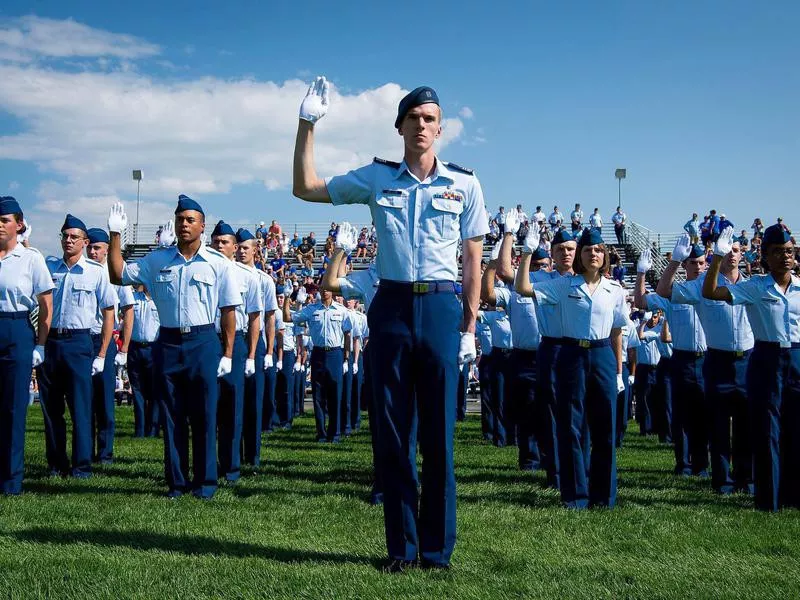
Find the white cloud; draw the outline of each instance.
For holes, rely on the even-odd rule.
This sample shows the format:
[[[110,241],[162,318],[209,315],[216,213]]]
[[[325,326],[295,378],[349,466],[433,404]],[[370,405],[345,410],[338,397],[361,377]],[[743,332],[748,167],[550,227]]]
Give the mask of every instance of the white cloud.
[[[474,113],[471,108],[465,106],[459,111],[458,115],[465,119],[471,119],[474,117]]]
[[[8,185],[8,189],[9,191],[13,191],[18,190],[20,186],[19,182],[15,181],[11,181]]]

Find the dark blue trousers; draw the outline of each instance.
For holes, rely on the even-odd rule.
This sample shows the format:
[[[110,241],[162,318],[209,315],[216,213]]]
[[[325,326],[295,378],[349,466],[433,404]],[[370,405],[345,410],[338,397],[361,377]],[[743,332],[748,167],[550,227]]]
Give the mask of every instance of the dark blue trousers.
[[[542,463],[546,473],[548,487],[559,489],[560,485],[560,467],[558,445],[558,435],[556,415],[555,378],[555,364],[560,348],[560,344],[556,338],[543,337],[537,352],[537,388],[536,392],[537,438],[541,455]]]
[[[482,431],[484,439],[491,441],[493,440],[494,423],[494,416],[492,407],[491,353],[490,349],[485,349],[481,356],[478,364],[480,389]]]
[[[512,391],[512,384],[514,376],[513,367],[511,360],[511,349],[506,350],[499,348],[493,348],[491,364],[492,408],[494,427],[492,434],[494,445],[500,447],[517,445],[517,430],[511,405]]]
[[[263,403],[262,431],[268,433],[272,432],[279,423],[276,400],[276,392],[277,370],[274,366],[265,371]],[[273,353],[273,366],[277,359],[277,355]]]
[[[513,414],[512,421],[517,424],[518,436],[518,462],[520,469],[533,471],[541,466],[541,457],[536,432],[538,418],[536,400],[537,376],[537,354],[536,350],[513,349],[511,356],[511,394],[506,403],[507,407]]]
[[[113,450],[115,431],[115,402],[116,368],[114,360],[117,353],[117,347],[112,338],[106,351],[104,368],[103,372],[92,377],[92,412],[93,458],[94,462],[110,463],[113,459]],[[98,334],[92,334],[93,353],[96,357],[101,349],[102,336]]]
[[[392,284],[382,281],[368,314],[372,354],[372,380],[376,403],[375,418],[380,449],[378,456],[384,474],[393,474],[384,478],[384,515],[388,554],[391,559],[415,560],[418,556],[429,563],[445,565],[449,563],[456,541],[456,492],[453,456],[458,370],[459,325],[462,319],[460,304],[453,293],[413,294],[411,284]],[[417,438],[423,458],[420,497],[416,461]]]
[[[348,366],[348,372],[342,374],[342,396],[340,404],[341,415],[340,416],[340,426],[343,435],[348,436],[352,434],[351,411],[353,377],[352,373],[353,363],[353,352],[351,351],[347,360]]]
[[[130,383],[134,398],[134,437],[154,437],[158,435],[160,426],[160,402],[156,395],[156,389],[152,351],[154,343],[146,344],[131,341],[129,345],[127,368]]]
[[[305,399],[307,372],[305,364],[299,372],[293,372],[294,382],[294,396],[295,406],[294,415],[305,416],[305,411],[304,407]]]
[[[295,380],[294,366],[296,359],[296,354],[294,350],[288,351],[284,350],[283,354],[281,371],[277,373],[276,389],[277,407],[281,426],[285,428],[291,427],[294,418],[296,401]]]
[[[652,395],[655,400],[655,409],[653,426],[661,442],[671,444],[672,440],[673,405],[672,392],[672,373],[671,358],[662,356],[657,367],[656,374],[655,393]]]
[[[783,349],[757,341],[747,367],[747,388],[749,401],[755,473],[755,505],[759,510],[777,511],[782,507],[800,507],[800,348]]]
[[[330,442],[337,442],[340,438],[340,425],[343,365],[344,361],[343,349],[339,348],[328,351],[316,346],[312,351],[311,358],[311,369],[312,395],[316,428],[317,441],[326,440]],[[327,430],[325,424],[326,413],[328,418]]]
[[[72,420],[72,475],[76,477],[87,477],[91,476],[92,436],[91,422],[92,394],[91,364],[94,357],[92,341],[88,330],[62,333],[58,335],[52,329],[46,345],[45,362],[38,369],[38,378],[40,389],[40,402],[44,416],[47,460],[49,469],[64,474],[70,472],[70,464],[66,452],[66,424],[64,416],[65,406],[69,408]]]
[[[703,372],[704,356],[694,352],[675,350],[672,359],[673,408],[672,417],[672,436],[676,460],[675,473],[684,475],[704,473],[708,467],[708,438],[703,429],[696,426],[698,415],[706,413]]]
[[[32,352],[35,346],[34,333],[29,321],[27,311],[16,313],[0,313],[0,482],[3,494],[16,495],[21,493],[24,469],[24,448],[27,414],[32,367]]]
[[[245,383],[244,370],[247,353],[247,346],[242,332],[237,331],[235,336],[232,357],[232,372],[219,379],[219,394],[217,414],[218,442],[218,471],[228,481],[234,482],[240,478]]]
[[[463,364],[459,371],[459,376],[457,389],[456,420],[460,422],[465,420],[466,415],[467,403],[468,385],[469,379],[470,363]]]
[[[621,448],[629,417],[629,398],[632,392],[632,388],[629,384],[628,380],[630,373],[627,362],[623,362],[622,369],[622,373],[625,389],[617,394],[617,412],[616,435],[616,440],[615,444],[617,448]]]
[[[266,353],[266,345],[262,336],[259,336],[255,357],[255,372],[252,376],[244,378],[244,395],[242,441],[243,463],[259,467],[261,460],[261,436],[263,420],[263,401],[265,381],[264,360]]]
[[[182,334],[161,328],[158,340],[154,346],[153,355],[158,393],[163,403],[162,425],[164,429],[165,461],[165,476],[170,492],[181,493],[191,489],[197,497],[211,498],[217,489],[217,458],[216,454],[217,412],[219,393],[217,370],[221,353],[221,344],[213,324],[203,326],[188,334]],[[192,462],[194,480],[189,479],[189,443],[190,427],[192,439]]]
[[[379,504],[383,502],[383,484],[381,472],[382,461],[378,457],[381,446],[377,438],[377,423],[376,425],[378,407],[376,395],[373,393],[372,380],[372,371],[371,344],[362,352],[364,367],[364,382],[362,390],[362,400],[366,402],[369,420],[371,443],[373,458],[374,477],[371,495],[371,500],[373,504]]]
[[[361,426],[361,398],[364,374],[363,373],[364,368],[363,359],[364,351],[363,347],[359,353],[358,368],[358,373],[352,375],[351,396],[351,401],[350,422],[352,431],[355,432],[359,431]]]
[[[563,344],[559,352],[556,367],[557,422],[559,445],[561,496],[565,506],[572,508],[585,508],[589,506],[613,507],[616,501],[617,481],[615,439],[616,417],[616,358],[609,345],[592,348],[583,348],[577,345]],[[586,461],[586,447],[585,434],[587,427],[591,437],[591,450],[589,462]]]
[[[653,423],[653,396],[655,392],[656,376],[657,365],[653,365],[642,363],[637,363],[636,374],[634,384],[634,390],[636,402],[636,419],[639,425],[640,434],[643,436],[654,432]]]

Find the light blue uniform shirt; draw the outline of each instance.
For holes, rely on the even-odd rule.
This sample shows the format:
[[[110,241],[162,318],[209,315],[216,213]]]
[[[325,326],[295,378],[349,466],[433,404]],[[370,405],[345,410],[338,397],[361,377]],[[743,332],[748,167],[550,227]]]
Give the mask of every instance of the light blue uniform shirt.
[[[342,297],[346,299],[352,299],[354,298],[363,300],[367,312],[377,291],[379,284],[379,279],[376,265],[372,264],[368,269],[353,272],[346,277],[342,277],[338,278],[338,283],[340,287]]]
[[[114,294],[115,299],[114,312],[114,327],[119,328],[118,313],[120,308],[128,307],[134,304],[132,289],[130,286],[121,286],[110,284]],[[95,321],[91,328],[90,333],[94,335],[102,333],[103,317],[102,311],[98,310]],[[103,264],[103,268],[104,277],[109,280],[107,267]]]
[[[204,245],[188,262],[179,252],[175,246],[154,251],[133,263],[125,264],[122,276],[123,285],[144,284],[150,292],[158,310],[161,326],[174,328],[213,324],[219,308],[242,305],[243,300],[233,272],[234,266],[224,255]]]
[[[273,278],[263,271],[254,267],[248,266],[241,263],[236,263],[241,267],[254,275],[259,285],[259,292],[262,299],[263,311],[267,313],[278,311],[278,307],[276,293],[276,287]],[[265,335],[265,326],[266,320],[261,320],[261,332]]]
[[[659,335],[656,343],[657,343],[660,355],[661,355],[662,359],[668,359],[672,358],[673,352],[673,344],[671,343],[662,342]]]
[[[561,304],[547,304],[534,302],[537,318],[538,325],[541,336],[556,338],[563,337],[561,322]],[[560,278],[561,274],[557,271],[547,271],[540,269],[530,273],[530,280],[533,285],[538,282],[551,281]]]
[[[350,320],[352,326],[350,338],[350,351],[354,350],[355,339],[361,340],[363,346],[363,329],[361,320],[358,311],[349,309],[347,309]]]
[[[491,329],[489,325],[478,320],[476,324],[476,334],[478,338],[480,346],[480,350],[482,354],[488,354],[491,352],[492,344],[492,340]]]
[[[536,301],[544,305],[561,304],[561,321],[563,337],[590,340],[606,339],[610,337],[612,329],[624,327],[629,322],[624,290],[615,281],[602,277],[593,295],[589,294],[585,279],[580,275],[572,275],[533,284]]]
[[[695,307],[704,331],[708,347],[718,350],[727,351],[746,351],[752,349],[754,345],[754,339],[753,332],[748,319],[746,308],[742,306],[732,306],[726,302],[709,300],[702,297],[702,290],[705,273],[697,279],[689,282],[673,284],[672,302],[676,304],[689,304]],[[734,285],[719,273],[718,285],[728,287]]]
[[[659,363],[661,356],[658,342],[662,328],[661,322],[652,328],[644,324],[643,335],[644,339],[640,339],[640,344],[637,351],[637,363],[655,366]]]
[[[638,337],[638,333],[637,326],[629,320],[622,332],[622,362],[627,364],[628,360],[627,353],[628,349],[638,349],[640,345],[640,341]]]
[[[790,284],[785,294],[775,282],[770,274],[754,276],[748,280],[729,287],[733,305],[745,305],[756,341],[777,342],[783,347],[790,347],[791,343],[800,343],[800,278],[793,276]]]
[[[279,318],[276,325],[276,330],[283,332],[283,342],[282,346],[283,352],[287,352],[296,351],[295,327],[293,323],[288,323]]]
[[[421,182],[407,168],[405,162],[388,164],[380,160],[343,175],[325,180],[333,204],[369,204],[381,250],[377,256],[378,273],[381,279],[406,282],[439,280],[455,281],[458,275],[457,252],[459,240],[484,236],[489,230],[485,215],[483,194],[477,177],[456,169],[437,159],[433,175]]]
[[[0,312],[30,312],[38,303],[37,296],[54,288],[54,284],[44,258],[38,251],[25,247],[18,243],[13,250],[0,260]]]
[[[513,349],[513,345],[512,330],[509,317],[504,311],[478,311],[478,321],[487,324],[491,330],[492,348]]]
[[[332,302],[330,306],[326,308],[320,301],[306,306],[301,310],[292,315],[292,320],[295,325],[308,325],[311,340],[314,346],[335,347],[344,347],[344,333],[352,331],[352,322],[347,308],[336,302]]]
[[[532,298],[522,296],[517,293],[506,288],[495,288],[497,306],[504,308],[508,314],[513,337],[513,348],[528,350],[537,350],[541,340],[535,308],[535,303]]]
[[[675,350],[694,352],[706,352],[707,346],[704,331],[694,306],[686,304],[676,304],[651,292],[645,296],[648,309],[652,311],[661,309],[669,322],[673,346]]]
[[[242,298],[242,303],[234,308],[237,332],[247,332],[249,323],[248,315],[256,313],[264,313],[264,308],[262,290],[262,282],[255,271],[240,263],[232,263],[233,267],[232,271]],[[221,332],[220,314],[218,312],[215,322],[217,332]]]
[[[626,216],[624,212],[620,213],[619,212],[615,212],[612,216],[611,221],[615,224],[620,224],[625,222],[626,218]]]
[[[158,314],[155,303],[143,292],[135,291],[132,293],[133,299],[133,310],[134,318],[131,336],[131,341],[150,343],[154,342],[157,338],[160,325]]]
[[[83,256],[69,269],[61,258],[51,256],[45,260],[54,284],[52,329],[91,329],[95,321],[99,309],[114,307],[117,299],[106,274],[104,266]]]

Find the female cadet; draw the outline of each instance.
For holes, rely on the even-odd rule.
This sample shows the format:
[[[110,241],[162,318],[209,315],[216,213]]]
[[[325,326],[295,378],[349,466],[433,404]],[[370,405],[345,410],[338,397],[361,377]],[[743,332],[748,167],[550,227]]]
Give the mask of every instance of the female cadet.
[[[43,257],[38,251],[25,247],[17,241],[17,234],[24,234],[26,229],[21,208],[13,197],[1,197],[0,202],[0,482],[4,495],[18,495],[22,492],[24,442],[26,418],[32,369],[40,365],[46,356],[44,346],[49,333],[52,314],[52,290],[54,286]],[[39,308],[37,340],[34,348],[34,334],[29,319],[29,313],[37,303]]]
[[[762,265],[767,273],[730,286],[719,286],[718,277],[723,260],[733,247],[733,228],[726,228],[715,245],[713,261],[703,285],[703,296],[708,299],[728,302],[735,305],[745,305],[755,340],[746,375],[746,382],[750,416],[753,430],[755,501],[758,510],[778,511],[782,506],[800,507],[800,278],[791,274],[795,264],[795,248],[790,236],[779,224],[765,229],[762,244]]]
[[[556,396],[562,502],[568,507],[580,509],[593,506],[613,507],[616,500],[616,468],[615,439],[617,394],[625,387],[622,378],[622,348],[621,333],[628,320],[624,292],[618,283],[603,276],[609,265],[608,251],[598,230],[585,229],[578,242],[578,252],[574,267],[576,275],[530,284],[528,278],[518,277],[516,283],[518,293],[534,297],[537,303],[548,304],[561,303],[563,341],[556,363]],[[539,232],[532,231],[526,238],[520,270],[526,272],[532,254],[539,246]],[[591,439],[590,465],[585,460],[585,429],[587,424]]]

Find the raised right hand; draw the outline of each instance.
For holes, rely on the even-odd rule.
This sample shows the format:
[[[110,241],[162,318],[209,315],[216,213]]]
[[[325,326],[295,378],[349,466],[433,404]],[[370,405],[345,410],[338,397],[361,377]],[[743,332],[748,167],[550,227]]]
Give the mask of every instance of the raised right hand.
[[[318,77],[310,86],[300,108],[299,115],[300,119],[315,123],[327,113],[329,106],[329,84],[324,77]]]

